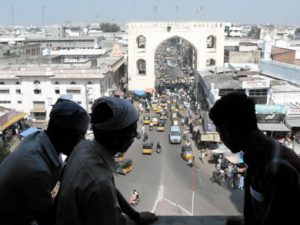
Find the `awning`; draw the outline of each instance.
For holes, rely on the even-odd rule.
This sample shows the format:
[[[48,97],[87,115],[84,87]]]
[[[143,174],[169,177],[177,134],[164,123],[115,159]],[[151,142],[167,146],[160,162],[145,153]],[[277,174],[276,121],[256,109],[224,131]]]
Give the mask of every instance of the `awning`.
[[[146,96],[146,92],[143,90],[136,90],[132,92],[135,93],[133,94],[140,96]]]
[[[33,127],[31,127],[23,131],[19,134],[20,136],[25,137],[33,133],[35,133],[35,132],[40,130],[40,129]]]
[[[148,93],[153,94],[154,90],[154,88],[146,88],[145,92]]]
[[[9,127],[20,120],[26,117],[27,115],[27,113],[18,113],[17,115],[13,116],[10,120],[6,121],[3,125],[0,125],[0,130],[3,130]]]
[[[200,133],[200,137],[201,141],[207,142],[209,141],[220,142],[220,138],[219,133],[215,132],[216,133]]]
[[[283,123],[258,123],[258,128],[263,131],[282,131],[287,132],[291,130]]]
[[[298,119],[286,119],[286,123],[289,128],[298,127],[300,127],[300,118]]]

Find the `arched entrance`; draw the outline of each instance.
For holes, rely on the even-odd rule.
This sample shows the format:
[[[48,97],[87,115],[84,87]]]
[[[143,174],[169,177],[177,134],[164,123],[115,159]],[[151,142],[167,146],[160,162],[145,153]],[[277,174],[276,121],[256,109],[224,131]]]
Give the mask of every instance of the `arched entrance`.
[[[155,57],[154,67],[155,69],[155,86],[156,90],[167,88],[174,86],[178,88],[183,84],[188,83],[189,79],[194,75],[194,72],[197,68],[197,51],[193,45],[188,41],[178,36],[174,36],[166,40],[163,40],[156,48],[154,57]]]
[[[166,40],[169,40],[173,38],[179,38],[187,42],[193,47],[194,55],[192,66],[194,70],[200,70],[206,68],[208,65],[223,66],[224,60],[224,30],[223,23],[217,22],[147,22],[143,23],[129,23],[128,26],[128,78],[128,91],[152,89],[155,88],[155,54],[158,46]]]

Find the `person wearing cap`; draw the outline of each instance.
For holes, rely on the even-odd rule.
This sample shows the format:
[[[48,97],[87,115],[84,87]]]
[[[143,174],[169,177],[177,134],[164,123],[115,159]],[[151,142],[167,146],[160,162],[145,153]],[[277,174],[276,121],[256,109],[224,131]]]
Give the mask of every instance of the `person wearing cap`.
[[[53,198],[51,193],[60,177],[63,165],[60,155],[62,153],[68,156],[76,145],[84,135],[88,128],[90,117],[86,111],[76,103],[70,100],[64,99],[58,99],[50,113],[50,119],[46,131],[38,131],[26,137],[16,148],[0,165],[0,225],[28,225],[33,223],[34,221],[41,225],[54,223]]]
[[[101,97],[96,100],[92,106],[91,121],[94,136],[94,140],[85,140],[77,145],[68,160],[64,173],[57,202],[56,225],[97,225],[101,224],[110,225],[141,224],[148,224],[154,222],[157,218],[154,213],[146,212],[137,212],[122,195],[119,190],[115,187],[114,174],[117,175],[116,165],[114,159],[114,155],[119,152],[125,153],[133,142],[137,134],[138,112],[129,100],[112,97]]]

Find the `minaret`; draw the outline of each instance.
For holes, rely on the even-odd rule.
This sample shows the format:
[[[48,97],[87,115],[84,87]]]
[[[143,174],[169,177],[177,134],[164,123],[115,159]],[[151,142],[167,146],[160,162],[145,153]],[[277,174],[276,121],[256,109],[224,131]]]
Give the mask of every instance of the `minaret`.
[[[263,46],[263,50],[262,48],[263,54],[263,59],[266,60],[271,61],[271,53],[273,41],[269,35],[266,35],[265,39],[264,37]]]

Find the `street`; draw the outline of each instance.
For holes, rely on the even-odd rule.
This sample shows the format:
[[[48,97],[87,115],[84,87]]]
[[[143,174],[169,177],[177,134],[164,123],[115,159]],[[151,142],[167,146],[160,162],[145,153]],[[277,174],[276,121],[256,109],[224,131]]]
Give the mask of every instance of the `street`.
[[[180,156],[181,147],[184,141],[180,144],[170,144],[168,138],[170,127],[170,119],[167,119],[166,128],[164,132],[157,132],[156,127],[150,132],[147,125],[145,129],[149,136],[148,140],[153,142],[155,147],[158,140],[162,146],[162,152],[158,154],[154,151],[151,155],[142,155],[142,138],[135,141],[126,154],[126,158],[131,158],[133,162],[133,170],[125,176],[119,175],[116,179],[116,185],[126,198],[129,199],[133,189],[137,189],[140,194],[140,201],[136,208],[140,211],[151,211],[155,212],[159,215],[169,215],[170,211],[164,210],[164,208],[172,207],[176,209],[175,215],[239,215],[242,213],[243,199],[243,191],[233,190],[229,185],[220,186],[209,179],[214,169],[214,164],[207,163],[207,158],[203,163],[199,159],[199,151],[194,146],[195,166],[191,168]],[[151,112],[151,117],[156,113]],[[139,123],[139,132],[141,126]]]

